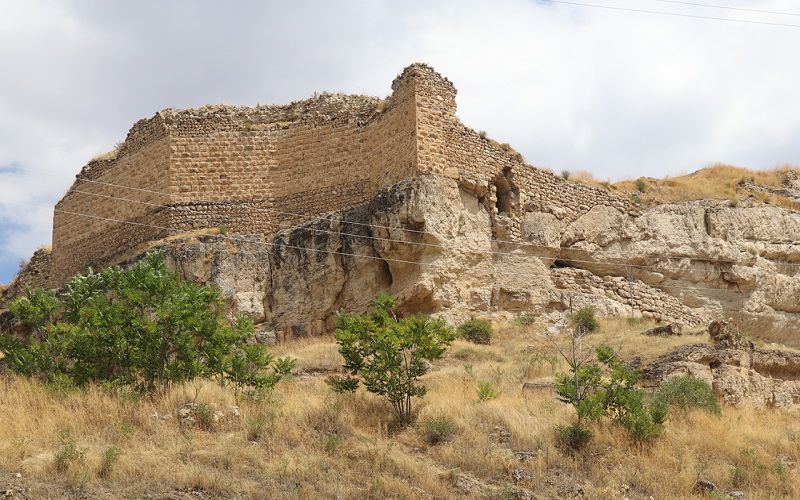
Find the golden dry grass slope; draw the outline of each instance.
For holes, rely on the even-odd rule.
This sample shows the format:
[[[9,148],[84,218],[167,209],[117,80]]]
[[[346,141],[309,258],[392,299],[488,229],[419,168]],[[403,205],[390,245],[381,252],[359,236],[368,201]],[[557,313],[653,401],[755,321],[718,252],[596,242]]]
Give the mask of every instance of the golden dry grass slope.
[[[769,188],[781,188],[783,180],[788,170],[800,171],[796,166],[786,165],[770,170],[754,170],[722,164],[715,164],[690,174],[660,179],[645,177],[633,180],[627,180],[612,184],[598,181],[588,172],[578,172],[572,175],[571,179],[603,187],[619,194],[629,193],[647,204],[704,199],[729,200],[734,201],[751,197],[756,201],[767,201],[791,208],[797,208],[793,202],[784,196],[753,193],[741,187],[747,181]]]
[[[491,346],[480,346],[458,340],[424,379],[430,390],[420,404],[414,425],[398,428],[385,402],[364,392],[337,396],[324,382],[324,375],[337,369],[341,360],[331,337],[315,338],[276,347],[275,353],[300,358],[295,379],[280,383],[272,395],[244,398],[210,380],[173,388],[152,398],[121,397],[97,386],[84,391],[65,392],[5,373],[0,378],[0,477],[0,489],[14,489],[23,498],[475,498],[654,498],[659,499],[704,498],[693,489],[698,480],[714,481],[718,493],[744,491],[748,498],[800,498],[799,475],[791,464],[800,454],[800,412],[724,408],[721,418],[700,411],[671,415],[664,435],[647,445],[633,444],[624,429],[602,422],[591,427],[596,437],[586,450],[572,455],[556,445],[554,426],[573,422],[575,412],[547,392],[522,391],[524,382],[551,381],[554,373],[565,369],[538,327],[506,325],[499,328]],[[591,346],[608,342],[628,358],[640,357],[643,364],[682,344],[704,341],[704,337],[643,338],[639,333],[654,325],[643,321],[616,320],[603,322],[601,332],[589,338]],[[500,393],[497,398],[480,401],[475,388],[486,380]],[[191,402],[197,403],[192,422],[181,418],[181,409]]]

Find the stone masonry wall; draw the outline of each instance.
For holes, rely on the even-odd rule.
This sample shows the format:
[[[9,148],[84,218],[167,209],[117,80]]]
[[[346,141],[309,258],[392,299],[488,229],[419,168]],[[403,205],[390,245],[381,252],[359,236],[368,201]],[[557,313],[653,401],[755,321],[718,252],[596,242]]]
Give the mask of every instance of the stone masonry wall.
[[[208,227],[225,226],[237,233],[271,233],[282,227],[305,222],[310,217],[367,203],[380,188],[413,175],[417,168],[415,83],[401,76],[394,82],[392,96],[384,101],[373,97],[325,94],[284,106],[239,107],[212,106],[197,110],[165,110],[150,119],[137,122],[114,158],[92,161],[81,171],[69,192],[55,207],[53,241],[55,258],[51,286],[59,286],[67,278],[90,263],[106,262],[108,258],[145,241],[162,238],[170,233]]]
[[[600,189],[572,182],[526,164],[518,153],[485,137],[462,125],[456,115],[456,90],[452,83],[425,64],[414,64],[405,69],[392,83],[392,94],[388,99],[327,93],[283,106],[232,107],[212,106],[190,110],[167,109],[135,124],[114,158],[90,162],[77,177],[71,189],[57,205],[54,217],[52,287],[57,285],[89,263],[108,263],[109,258],[148,240],[155,240],[176,232],[223,226],[238,234],[268,234],[324,214],[365,204],[382,188],[424,171],[453,178],[475,193],[492,211],[498,239],[521,239],[521,221],[525,211],[546,211],[571,221],[598,203],[631,211],[628,201]]]
[[[164,231],[147,225],[161,225],[167,221],[147,217],[152,211],[169,202],[168,190],[169,182],[170,141],[162,120],[138,121],[112,159],[91,161],[76,177],[75,183],[55,207],[53,225],[53,255],[50,287],[60,286],[65,280],[88,264],[100,262],[104,256],[118,249],[130,248],[141,242],[161,237]],[[119,224],[119,220],[137,222],[137,224]]]
[[[505,144],[501,145],[463,125],[456,116],[455,89],[452,83],[424,65],[414,65],[405,70],[417,79],[417,103],[420,110],[417,121],[418,131],[419,170],[454,178],[481,197],[495,215],[495,224],[502,232],[498,238],[516,240],[522,238],[521,225],[522,216],[526,211],[549,212],[568,222],[573,221],[596,205],[607,205],[626,212],[635,213],[629,201],[605,190],[582,183],[571,182],[547,170],[536,168],[526,163],[521,155]]]
[[[630,201],[603,189],[578,182],[573,182],[556,175],[547,170],[534,167],[526,163],[521,155],[507,145],[498,143],[464,126],[458,122],[454,122],[446,129],[440,149],[446,152],[441,157],[444,164],[438,168],[442,170],[457,168],[462,183],[481,197],[495,215],[495,225],[503,231],[497,237],[508,240],[516,240],[522,238],[521,223],[524,212],[550,212],[567,223],[573,221],[597,205],[607,205],[632,214],[637,214]]]
[[[36,288],[44,288],[48,287],[50,280],[50,273],[52,268],[51,261],[51,254],[50,249],[41,248],[36,250],[30,259],[24,266],[10,285],[5,289],[0,288],[0,305],[5,307],[10,299],[22,296],[25,292],[27,287]]]
[[[627,280],[623,277],[609,276],[600,277],[586,270],[570,268],[554,268],[551,273],[553,281],[557,288],[577,291],[588,294],[601,295],[609,297],[619,302],[630,306],[659,321],[674,323],[681,325],[692,325],[707,322],[707,318],[702,317],[691,312],[674,297],[661,290],[651,287],[644,283]]]

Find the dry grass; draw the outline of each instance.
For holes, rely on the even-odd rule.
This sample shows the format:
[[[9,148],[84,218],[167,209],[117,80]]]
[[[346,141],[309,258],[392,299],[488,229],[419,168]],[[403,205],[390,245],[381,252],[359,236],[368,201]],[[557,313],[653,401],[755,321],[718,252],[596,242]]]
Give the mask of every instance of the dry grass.
[[[571,180],[579,182],[584,182],[589,183],[594,185],[598,185],[599,183],[592,172],[584,170],[579,170],[581,171],[571,172],[569,176]]]
[[[212,235],[221,234],[222,230],[218,227],[206,228],[188,232],[180,232],[158,240],[151,240],[140,244],[121,254],[113,259],[112,265],[123,262],[129,259],[142,254],[162,244],[173,241],[186,238],[196,238],[203,235]]]
[[[116,158],[119,154],[121,148],[123,144],[122,142],[118,142],[114,147],[114,148],[104,153],[98,155],[94,157],[91,161],[97,161],[110,160]]]
[[[770,202],[788,208],[797,208],[792,200],[778,195],[754,193],[740,189],[740,182],[750,180],[762,186],[773,188],[780,188],[783,177],[788,169],[798,170],[796,166],[786,165],[775,169],[758,171],[721,164],[716,164],[690,174],[677,177],[661,179],[643,178],[619,182],[611,186],[613,190],[620,191],[635,192],[644,202],[665,202],[704,199],[729,200],[734,206],[740,199],[750,197],[759,202]]]
[[[521,390],[523,382],[552,380],[553,374],[566,368],[560,361],[550,362],[553,350],[536,325],[529,327],[498,325],[492,345],[484,346],[457,341],[424,379],[430,390],[419,406],[415,424],[400,429],[383,400],[366,393],[334,395],[320,374],[337,368],[341,360],[331,337],[311,338],[274,348],[273,353],[299,357],[298,378],[280,384],[271,396],[243,398],[211,381],[187,384],[146,399],[116,396],[100,388],[65,393],[9,374],[0,378],[0,472],[21,472],[40,496],[68,496],[80,491],[92,497],[139,497],[146,494],[177,499],[199,491],[209,498],[500,498],[512,497],[517,487],[528,488],[544,498],[564,498],[582,488],[586,498],[693,498],[692,488],[698,479],[713,480],[722,491],[743,490],[749,498],[797,498],[800,494],[797,472],[779,461],[781,455],[795,462],[800,454],[800,413],[796,411],[758,410],[725,408],[721,418],[701,413],[673,416],[664,436],[647,446],[634,445],[623,430],[603,423],[593,427],[596,437],[588,449],[573,456],[557,447],[553,431],[555,425],[573,422],[575,412],[546,393],[536,394]],[[649,360],[678,345],[703,340],[697,337],[650,338],[639,335],[653,323],[623,320],[606,320],[589,344],[611,343],[626,356]],[[191,401],[213,406],[226,413],[220,420],[183,425],[177,415],[181,405]],[[478,381],[490,381],[500,396],[480,402],[476,390]],[[436,422],[449,423],[435,440],[431,438]],[[234,416],[231,405],[239,405],[240,416]]]

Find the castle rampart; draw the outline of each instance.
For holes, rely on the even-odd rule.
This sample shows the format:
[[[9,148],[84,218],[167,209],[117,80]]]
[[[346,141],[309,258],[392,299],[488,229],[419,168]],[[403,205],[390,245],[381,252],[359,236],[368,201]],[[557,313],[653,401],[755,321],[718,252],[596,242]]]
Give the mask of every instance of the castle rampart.
[[[54,218],[51,286],[55,287],[88,264],[104,264],[140,243],[161,238],[176,232],[223,226],[236,233],[265,235],[323,214],[365,204],[382,188],[422,172],[454,178],[488,204],[509,238],[519,238],[521,219],[526,211],[549,211],[561,217],[574,218],[597,203],[629,210],[627,201],[600,189],[570,182],[525,163],[519,154],[462,125],[456,116],[456,90],[451,82],[422,63],[407,67],[392,83],[392,93],[385,101],[373,97],[327,94],[281,106],[236,107],[213,106],[192,110],[165,110],[135,124],[113,158],[91,161],[78,175],[71,189],[57,205]]]

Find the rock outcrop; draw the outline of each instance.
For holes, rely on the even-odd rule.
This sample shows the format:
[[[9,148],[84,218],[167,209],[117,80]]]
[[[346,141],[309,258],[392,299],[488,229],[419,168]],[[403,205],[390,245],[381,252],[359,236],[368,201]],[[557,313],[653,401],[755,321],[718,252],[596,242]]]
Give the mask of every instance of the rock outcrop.
[[[435,314],[455,323],[476,315],[505,318],[521,313],[534,315],[591,305],[603,316],[648,316],[680,326],[701,323],[724,313],[735,318],[751,336],[792,343],[800,318],[789,294],[800,285],[792,270],[800,255],[791,241],[800,239],[800,214],[769,206],[729,206],[720,202],[700,201],[658,206],[637,216],[601,205],[568,223],[549,213],[525,212],[521,241],[498,240],[496,230],[503,217],[474,191],[445,176],[422,175],[382,190],[368,205],[330,215],[301,226],[279,232],[274,236],[210,235],[163,243],[169,261],[188,279],[217,283],[233,311],[248,313],[271,338],[315,334],[331,330],[336,310],[364,311],[378,291],[388,291],[397,296],[403,310]]]
[[[377,293],[385,290],[397,296],[403,311],[431,313],[456,323],[477,315],[504,320],[519,314],[535,315],[592,305],[601,316],[647,316],[673,324],[676,329],[705,322],[712,317],[733,317],[749,336],[790,344],[800,344],[800,305],[795,298],[800,291],[800,214],[783,208],[744,201],[736,205],[710,200],[664,204],[639,212],[601,203],[569,216],[528,203],[519,217],[499,211],[493,191],[448,177],[430,174],[416,176],[379,191],[367,205],[333,213],[270,235],[217,234],[173,239],[157,244],[186,279],[217,284],[232,313],[245,312],[258,324],[259,338],[272,342],[288,337],[318,334],[332,329],[336,310],[364,311]]]
[[[798,169],[786,169],[781,187],[760,186],[743,178],[738,185],[765,202],[705,200],[665,203],[649,208],[637,202],[638,195],[569,180],[527,163],[519,153],[462,124],[457,116],[455,85],[428,65],[415,63],[404,69],[392,84],[392,94],[386,99],[325,94],[284,106],[212,107],[195,110],[165,110],[135,124],[122,144],[108,158],[90,161],[55,208],[52,252],[38,251],[13,284],[0,294],[0,308],[29,285],[57,288],[80,269],[120,263],[135,250],[185,234],[216,230],[227,234],[185,238],[160,244],[187,279],[218,283],[233,312],[245,312],[261,325],[260,339],[319,333],[330,329],[336,309],[362,311],[378,291],[391,291],[406,310],[437,314],[455,323],[472,315],[503,317],[551,312],[590,305],[601,315],[648,316],[682,327],[719,317],[733,317],[750,336],[800,345],[800,212],[765,203],[774,195],[796,209],[800,194]]]
[[[645,376],[657,384],[676,376],[690,375],[704,380],[712,386],[715,392],[725,403],[736,406],[745,404],[761,407],[765,406],[782,408],[795,407],[800,404],[800,352],[790,352],[756,347],[753,343],[743,339],[735,326],[730,322],[712,322],[708,330],[714,344],[694,344],[684,346],[658,359],[645,370]]]

